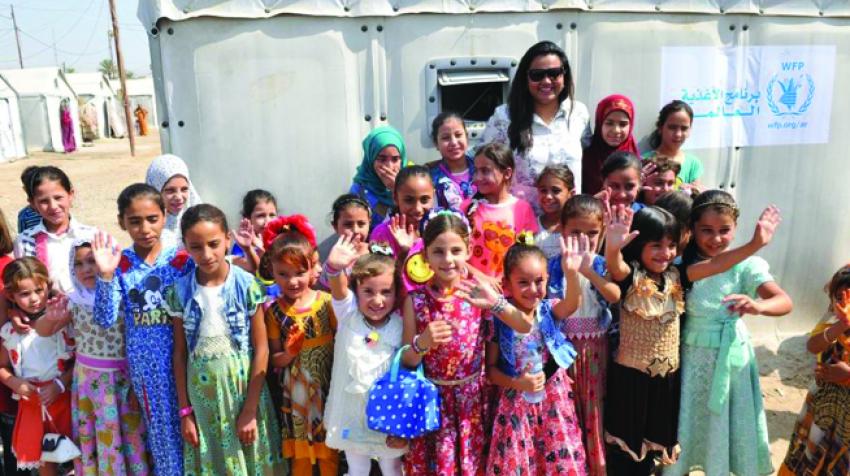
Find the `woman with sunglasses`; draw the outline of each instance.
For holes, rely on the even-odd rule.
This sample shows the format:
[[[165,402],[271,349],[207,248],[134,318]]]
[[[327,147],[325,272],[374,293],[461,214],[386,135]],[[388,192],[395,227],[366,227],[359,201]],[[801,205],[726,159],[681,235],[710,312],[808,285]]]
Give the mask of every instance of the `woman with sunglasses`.
[[[581,190],[581,168],[583,141],[588,143],[591,135],[588,110],[584,104],[574,99],[574,86],[572,72],[566,55],[560,47],[549,41],[541,41],[530,48],[521,59],[512,82],[507,105],[498,106],[489,120],[481,143],[499,142],[509,146],[515,152],[516,168],[512,189],[512,194],[537,206],[536,179],[545,166],[557,164],[568,166],[576,178],[575,190]]]

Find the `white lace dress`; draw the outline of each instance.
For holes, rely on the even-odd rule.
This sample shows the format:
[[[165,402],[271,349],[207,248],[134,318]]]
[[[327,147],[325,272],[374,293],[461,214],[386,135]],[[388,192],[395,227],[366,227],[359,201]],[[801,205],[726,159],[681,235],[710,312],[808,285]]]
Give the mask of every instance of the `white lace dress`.
[[[391,449],[386,444],[386,434],[367,429],[365,412],[369,389],[376,380],[389,370],[395,351],[401,346],[402,332],[402,318],[396,311],[382,327],[375,329],[367,325],[366,319],[359,310],[353,293],[349,292],[347,298],[341,301],[333,300],[332,305],[338,321],[334,352],[334,360],[328,401],[324,416],[324,423],[326,427],[326,445],[332,448],[380,458],[397,458],[405,453],[407,449]],[[367,338],[374,330],[380,336],[374,344],[367,343]]]

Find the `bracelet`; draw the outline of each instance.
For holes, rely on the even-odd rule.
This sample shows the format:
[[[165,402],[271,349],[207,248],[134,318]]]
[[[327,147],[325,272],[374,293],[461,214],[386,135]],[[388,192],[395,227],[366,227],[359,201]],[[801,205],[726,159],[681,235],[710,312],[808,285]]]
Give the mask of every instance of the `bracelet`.
[[[66,389],[65,385],[62,382],[59,378],[55,378],[53,381],[60,389],[60,393],[65,393]]]
[[[338,270],[326,262],[323,266],[323,270],[326,274],[327,276],[331,277],[335,277],[340,275],[342,271],[343,270]]]
[[[192,406],[188,406],[179,410],[179,414],[180,418],[182,418],[190,415],[194,413],[193,407]]]
[[[508,304],[507,300],[502,294],[491,307],[490,310],[492,314],[496,315],[500,314],[504,311]]]
[[[411,346],[415,353],[419,354],[420,356],[426,354],[428,351],[428,349],[423,350],[418,344],[418,339],[420,338],[421,334],[417,334],[413,339],[412,344],[412,346]]]

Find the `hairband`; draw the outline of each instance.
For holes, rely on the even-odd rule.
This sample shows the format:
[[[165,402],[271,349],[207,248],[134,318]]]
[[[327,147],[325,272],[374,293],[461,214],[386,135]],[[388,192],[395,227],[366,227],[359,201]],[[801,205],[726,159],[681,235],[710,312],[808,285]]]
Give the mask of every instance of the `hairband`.
[[[369,246],[369,253],[379,255],[390,257],[394,257],[394,253],[393,250],[388,243],[384,242],[372,242]]]
[[[702,203],[693,207],[692,208],[692,212],[697,210],[703,208],[710,206],[714,206],[727,207],[734,211],[736,214],[740,212],[736,205],[722,202],[705,202],[707,203]]]
[[[351,196],[345,198],[339,201],[336,208],[339,209],[349,204],[355,204],[360,205],[371,212],[371,208],[369,204],[366,200],[359,196],[351,194]]]
[[[448,208],[435,207],[430,210],[428,216],[420,223],[422,233],[429,222],[434,219],[440,216],[454,216],[462,221],[468,231],[470,227],[469,221],[465,215],[456,209]]]
[[[317,247],[315,230],[304,215],[297,214],[288,216],[280,216],[271,221],[266,224],[262,234],[263,242],[265,249],[268,250],[276,238],[282,234],[294,231],[298,232],[305,237],[311,246],[315,249]]]

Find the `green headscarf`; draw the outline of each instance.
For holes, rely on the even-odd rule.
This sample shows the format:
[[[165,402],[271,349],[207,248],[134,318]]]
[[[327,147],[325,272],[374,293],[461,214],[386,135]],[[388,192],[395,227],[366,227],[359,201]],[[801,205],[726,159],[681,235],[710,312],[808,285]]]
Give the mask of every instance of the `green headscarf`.
[[[389,207],[393,206],[392,190],[386,187],[380,179],[374,169],[374,162],[379,152],[387,146],[395,146],[400,154],[402,168],[408,166],[404,141],[401,135],[395,128],[388,126],[381,126],[370,131],[363,141],[362,146],[364,155],[361,163],[358,168],[353,181],[365,188],[375,196],[379,202]]]

